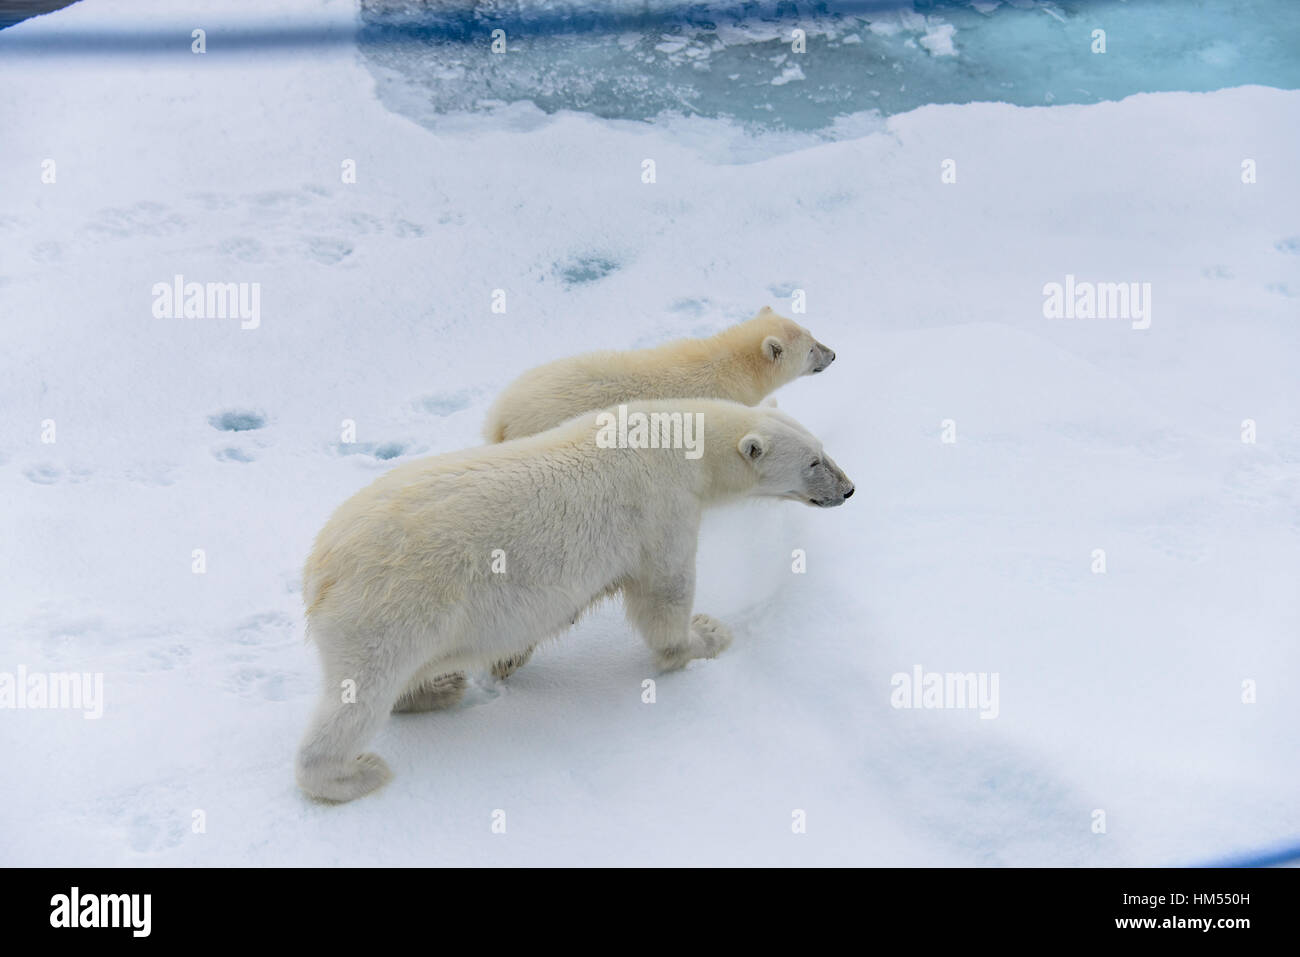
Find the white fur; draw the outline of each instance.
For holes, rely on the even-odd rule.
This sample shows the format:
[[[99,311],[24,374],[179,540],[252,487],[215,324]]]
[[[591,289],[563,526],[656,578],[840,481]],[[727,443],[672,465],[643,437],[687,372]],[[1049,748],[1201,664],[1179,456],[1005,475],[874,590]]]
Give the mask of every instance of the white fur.
[[[309,630],[321,653],[325,689],[297,756],[297,782],[313,798],[348,801],[383,785],[391,775],[381,758],[361,752],[392,710],[426,710],[455,702],[464,684],[452,674],[524,654],[540,640],[562,633],[594,602],[621,591],[627,615],[665,669],[680,668],[693,658],[716,656],[731,640],[725,625],[692,612],[697,534],[702,507],[731,498],[757,494],[839,505],[853,487],[807,431],[783,413],[715,400],[679,400],[631,404],[630,411],[704,413],[704,455],[692,461],[678,449],[599,448],[595,412],[533,437],[415,461],[392,470],[340,506],[318,536],[303,575]],[[493,572],[493,552],[504,551],[505,574]],[[343,703],[344,682],[355,682],[356,701]]]
[[[502,392],[488,413],[483,436],[492,443],[539,433],[584,412],[637,400],[698,397],[727,399],[754,406],[771,392],[794,379],[824,369],[834,358],[834,352],[814,339],[805,328],[765,307],[757,316],[709,338],[680,340],[645,350],[596,352],[557,360],[525,372]]]

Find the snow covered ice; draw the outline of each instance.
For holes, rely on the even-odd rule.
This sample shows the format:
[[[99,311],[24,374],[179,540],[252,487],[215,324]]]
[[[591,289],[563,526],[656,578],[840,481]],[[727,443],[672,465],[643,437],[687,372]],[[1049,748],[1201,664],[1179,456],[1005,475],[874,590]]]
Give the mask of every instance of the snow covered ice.
[[[0,32],[0,308],[6,344],[0,387],[0,672],[103,674],[102,717],[42,708],[0,709],[0,861],[12,864],[1179,864],[1211,859],[1300,833],[1296,744],[1300,549],[1300,93],[1280,53],[1271,81],[1231,74],[1202,92],[1170,75],[1137,93],[1138,72],[1072,104],[1019,86],[1001,102],[957,102],[933,88],[915,102],[794,105],[785,124],[734,114],[710,87],[673,117],[647,92],[626,114],[572,101],[456,103],[374,45],[346,39],[365,20],[354,0],[223,3],[90,0]],[[612,603],[502,683],[480,675],[465,704],[447,713],[393,717],[374,744],[398,776],[385,790],[343,808],[311,804],[295,789],[291,761],[320,680],[314,650],[303,642],[299,573],[313,535],[340,501],[400,460],[474,445],[493,395],[526,367],[589,348],[631,348],[715,331],[769,304],[786,314],[798,290],[808,297],[803,323],[839,355],[834,366],[775,395],[858,483],[854,500],[833,512],[764,502],[706,518],[696,606],[731,624],[737,639],[723,656],[662,676]],[[961,70],[964,38],[991,3],[928,12],[942,23],[885,17],[835,26],[835,44],[894,40],[927,69]],[[1046,318],[1044,286],[1076,282],[1150,284],[1148,328],[1126,319]],[[189,281],[258,284],[260,322],[153,314],[154,286]],[[894,677],[918,672],[998,675],[996,718],[971,708],[894,707]],[[136,26],[154,36],[175,25],[175,53],[32,52],[37,40]],[[284,50],[221,47],[224,26],[252,21],[277,29],[309,21],[336,40]],[[709,57],[762,60],[771,79],[787,75],[755,37],[725,37]],[[805,54],[802,79],[765,87],[755,104],[806,95],[820,63]],[[1200,61],[1246,65],[1249,53],[1206,39]],[[1085,49],[1093,16],[1043,3],[1072,23]],[[686,57],[691,42],[659,38],[661,57]],[[207,54],[189,52],[194,27],[207,29]],[[1248,4],[1259,17],[1289,5]]]

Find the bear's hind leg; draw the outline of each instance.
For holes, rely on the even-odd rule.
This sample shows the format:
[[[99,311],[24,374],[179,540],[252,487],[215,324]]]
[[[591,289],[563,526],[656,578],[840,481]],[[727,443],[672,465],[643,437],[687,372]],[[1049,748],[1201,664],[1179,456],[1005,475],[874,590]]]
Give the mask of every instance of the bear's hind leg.
[[[371,740],[387,717],[410,670],[400,663],[367,658],[349,665],[329,660],[329,650],[322,643],[322,651],[326,659],[324,691],[300,746],[295,763],[295,777],[301,789],[312,798],[333,802],[351,801],[381,787],[391,779],[392,773],[380,756],[360,751]]]
[[[463,673],[444,673],[425,666],[406,687],[393,707],[393,713],[419,713],[445,709],[455,706],[463,697],[467,687],[467,679]]]
[[[499,680],[503,680],[512,674],[529,661],[536,646],[527,649],[523,652],[498,661],[492,665],[491,674]]]

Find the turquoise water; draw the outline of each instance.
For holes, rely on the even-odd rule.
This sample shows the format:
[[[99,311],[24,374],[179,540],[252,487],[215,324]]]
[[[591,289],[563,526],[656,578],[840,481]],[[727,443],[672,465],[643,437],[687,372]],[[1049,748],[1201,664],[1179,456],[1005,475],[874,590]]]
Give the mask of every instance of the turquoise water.
[[[826,130],[839,118],[872,110],[888,115],[931,103],[1001,101],[1019,105],[1091,103],[1152,91],[1206,91],[1250,83],[1300,89],[1300,3],[1295,0],[1058,0],[814,3],[720,5],[645,3],[586,4],[495,2],[472,5],[416,0],[363,0],[362,50],[388,105],[425,123],[454,112],[489,110],[524,100],[543,111],[578,110],[609,118],[648,120],[668,114],[729,118],[749,127],[803,131]],[[492,29],[505,30],[506,53],[494,55],[488,47]],[[791,38],[796,27],[806,32],[805,52],[793,52]],[[1105,53],[1093,52],[1096,29],[1105,30]]]

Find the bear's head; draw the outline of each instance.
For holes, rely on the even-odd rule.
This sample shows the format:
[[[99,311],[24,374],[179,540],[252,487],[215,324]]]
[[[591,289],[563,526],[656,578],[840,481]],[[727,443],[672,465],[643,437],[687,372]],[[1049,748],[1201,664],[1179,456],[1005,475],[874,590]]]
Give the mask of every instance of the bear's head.
[[[757,316],[746,324],[751,326],[752,341],[757,343],[760,362],[768,367],[774,385],[783,385],[801,376],[818,373],[826,369],[835,359],[835,352],[816,340],[809,331],[792,320],[777,314],[769,307],[764,307]]]
[[[736,451],[747,468],[752,469],[756,480],[749,494],[795,500],[819,507],[839,506],[854,493],[855,485],[823,450],[822,443],[795,420],[776,410],[764,408],[737,443]]]

